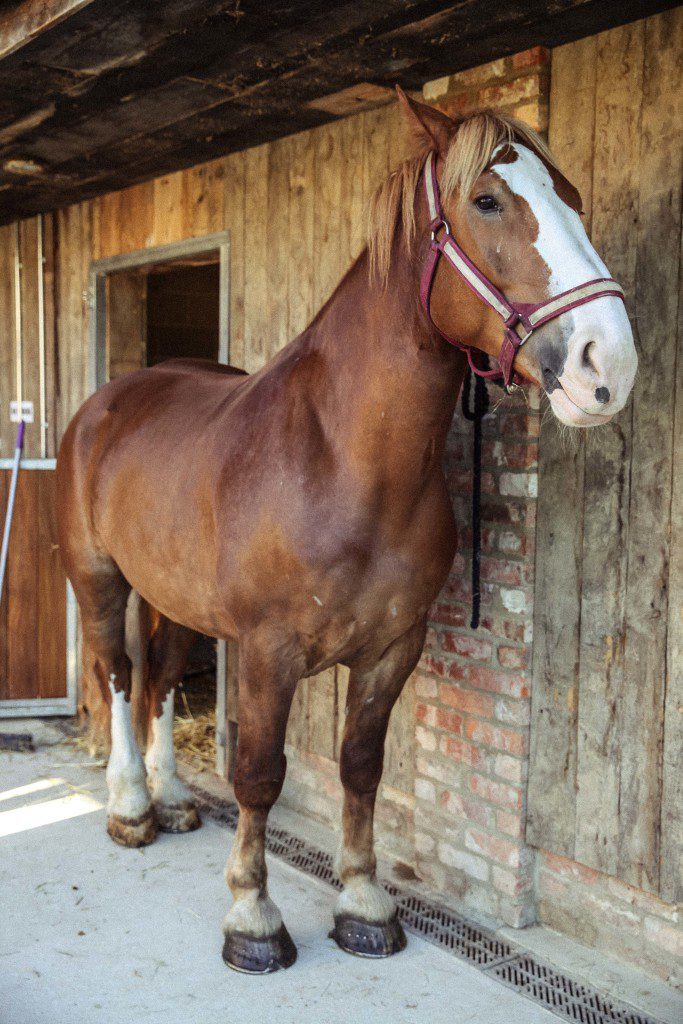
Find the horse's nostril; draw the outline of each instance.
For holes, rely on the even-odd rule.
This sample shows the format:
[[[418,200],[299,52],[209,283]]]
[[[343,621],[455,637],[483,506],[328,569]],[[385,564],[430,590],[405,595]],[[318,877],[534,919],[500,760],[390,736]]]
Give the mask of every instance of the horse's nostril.
[[[597,373],[597,368],[593,356],[593,351],[595,346],[595,342],[591,340],[585,344],[581,354],[581,361],[583,366]]]
[[[610,399],[610,393],[608,388],[604,386],[597,388],[595,392],[595,398],[599,403],[604,404],[608,403]]]

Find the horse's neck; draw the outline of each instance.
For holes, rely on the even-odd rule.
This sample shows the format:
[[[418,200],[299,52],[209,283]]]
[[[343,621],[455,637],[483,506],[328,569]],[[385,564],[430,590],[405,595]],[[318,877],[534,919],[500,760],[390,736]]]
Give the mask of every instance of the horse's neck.
[[[406,473],[421,474],[428,464],[440,459],[465,369],[463,354],[445,344],[424,318],[419,303],[419,282],[408,258],[397,255],[395,247],[387,288],[369,282],[367,253],[362,254],[304,336],[306,348],[322,356],[324,384],[318,384],[315,399],[321,420],[338,444],[355,457],[401,485]]]

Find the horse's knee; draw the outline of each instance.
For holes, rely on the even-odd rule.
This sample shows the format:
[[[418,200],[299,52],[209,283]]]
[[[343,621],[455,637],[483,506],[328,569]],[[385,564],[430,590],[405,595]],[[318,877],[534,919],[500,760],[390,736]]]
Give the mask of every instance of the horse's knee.
[[[283,752],[273,752],[270,757],[262,752],[256,757],[248,750],[240,749],[238,744],[238,751],[234,782],[234,790],[236,798],[241,807],[245,807],[251,810],[269,810],[278,799],[284,782],[287,762]]]
[[[343,787],[359,796],[374,794],[378,788],[382,773],[383,765],[384,742],[382,737],[381,741],[370,743],[363,739],[346,739],[342,745],[340,760],[340,777]]]

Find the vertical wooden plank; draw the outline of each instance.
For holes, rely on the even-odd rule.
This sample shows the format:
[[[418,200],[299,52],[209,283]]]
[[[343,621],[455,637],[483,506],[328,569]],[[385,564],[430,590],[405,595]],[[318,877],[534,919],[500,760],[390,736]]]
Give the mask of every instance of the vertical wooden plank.
[[[674,381],[675,406],[673,434],[673,460],[674,470],[672,474],[667,666],[667,688],[665,697],[662,763],[662,790],[660,814],[661,845],[660,852],[660,894],[662,899],[672,903],[683,902],[683,852],[681,848],[683,833],[683,787],[681,725],[683,702],[683,488],[680,482],[683,477],[683,302],[680,307],[677,331],[677,360]],[[679,302],[683,292],[683,235],[682,231],[679,252]]]
[[[66,579],[60,560],[57,540],[54,503],[55,475],[51,470],[34,471],[38,491],[37,511],[38,519],[35,528],[38,534],[37,553],[38,558],[36,602],[37,608],[37,638],[38,696],[42,698],[66,697]]]
[[[678,256],[681,225],[681,182],[683,178],[683,156],[680,133],[683,110],[683,76],[680,69],[683,50],[683,19],[678,11],[670,11],[645,22],[645,51],[658,57],[645,63],[640,148],[640,191],[638,217],[636,308],[641,366],[633,393],[633,430],[627,562],[626,641],[621,720],[623,735],[628,738],[620,757],[619,841],[618,876],[651,893],[659,890],[660,858],[661,764],[666,676],[671,494],[673,477],[672,425],[674,420],[674,392],[679,272]]]
[[[34,411],[34,421],[26,425],[24,444],[24,453],[27,458],[35,458],[40,456],[40,426],[39,421],[40,399],[40,370],[38,320],[38,227],[37,218],[21,221],[20,228],[22,338],[22,357],[23,399],[33,403]]]
[[[148,247],[154,231],[154,182],[146,182],[126,189],[119,193],[118,215],[117,252],[134,252]]]
[[[57,293],[57,332],[59,387],[59,400],[57,404],[57,436],[59,440],[67,424],[87,395],[89,386],[88,341],[89,317],[88,301],[89,269],[92,258],[92,208],[88,203],[58,211],[56,218],[58,237],[56,268],[58,278]]]
[[[120,271],[107,277],[107,327],[106,334],[107,356],[107,378],[112,380],[145,366],[146,337],[146,278],[135,271]]]
[[[263,145],[247,151],[245,155],[244,283],[244,331],[245,337],[244,368],[250,373],[262,367],[267,359],[269,326],[267,305],[268,283],[268,268],[263,249],[269,236],[267,216],[268,212],[268,178],[269,146]]]
[[[225,189],[224,185],[225,161],[217,160],[184,171],[185,181],[184,223],[183,237],[198,237],[217,232],[223,229],[225,214]]]
[[[576,775],[580,621],[582,574],[584,477],[584,444],[569,451],[553,418],[543,416],[539,444],[539,491],[537,513],[531,744],[526,837],[529,843],[569,857],[574,857],[576,818]],[[549,136],[550,145],[561,166],[567,168],[582,196],[589,230],[592,198],[597,39],[593,37],[553,50]]]
[[[153,199],[154,203],[153,224],[153,245],[160,245],[182,240],[185,221],[184,211],[185,193],[183,172],[177,172],[153,180]]]
[[[230,233],[230,317],[229,360],[231,365],[244,368],[245,364],[244,289],[244,226],[245,204],[245,153],[238,153],[232,155],[224,161],[224,223]]]
[[[14,265],[15,225],[10,224],[0,227],[0,337],[1,341],[0,346],[0,457],[9,458],[13,454],[16,436],[16,426],[9,422],[9,404],[16,396],[15,337]]]
[[[290,341],[288,320],[289,276],[291,262],[289,251],[289,163],[291,156],[291,143],[289,138],[274,141],[270,146],[268,166],[268,194],[267,209],[268,231],[268,290],[267,295],[268,317],[268,359]],[[296,273],[296,262],[291,270]]]
[[[631,402],[611,424],[602,428],[599,436],[586,452],[580,659],[580,699],[578,717],[577,801],[575,858],[603,872],[615,874],[618,867],[620,776],[624,737],[620,721],[624,683],[625,607],[628,509],[631,496],[629,482],[633,406]],[[593,192],[593,240],[614,277],[623,285],[630,305],[634,298],[639,176],[639,138],[644,48],[644,23],[639,22],[599,35],[597,47],[595,145]]]
[[[54,214],[46,214],[43,219],[43,275],[45,331],[45,357],[46,433],[46,455],[50,458],[55,457],[57,452],[56,437],[56,413],[58,382],[56,371],[57,343],[56,318],[57,314],[56,299],[55,250],[56,246]]]
[[[30,699],[38,696],[37,631],[38,627],[37,608],[37,567],[38,471],[22,471],[19,476],[5,583],[8,596],[8,693],[9,699]]]
[[[338,126],[341,155],[340,171],[341,177],[341,193],[339,245],[342,274],[347,270],[365,246],[365,213],[362,170],[363,166],[364,144],[363,119],[361,115],[343,119]]]
[[[386,107],[366,112],[362,115],[364,140],[363,145],[363,168],[362,172],[364,204],[367,205],[372,195],[376,189],[389,173],[389,154],[390,142],[386,122]]]

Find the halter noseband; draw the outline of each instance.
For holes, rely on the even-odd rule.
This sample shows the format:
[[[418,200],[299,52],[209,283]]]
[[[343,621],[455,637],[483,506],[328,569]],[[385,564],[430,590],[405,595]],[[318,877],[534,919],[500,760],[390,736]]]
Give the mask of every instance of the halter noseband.
[[[466,353],[471,370],[476,376],[499,380],[508,392],[525,382],[514,370],[514,362],[518,351],[537,328],[567,311],[603,296],[609,295],[625,300],[621,286],[611,278],[594,279],[564,292],[545,302],[536,304],[510,302],[472,262],[454,239],[441,206],[436,169],[436,154],[431,150],[426,159],[423,172],[426,196],[429,211],[431,238],[429,252],[421,279],[420,296],[426,315],[445,340]],[[489,370],[475,361],[476,349],[446,335],[434,324],[430,310],[430,297],[435,274],[441,254],[445,257],[473,292],[477,295],[500,316],[504,324],[504,339],[498,359],[499,369]],[[443,234],[437,237],[442,228]]]

